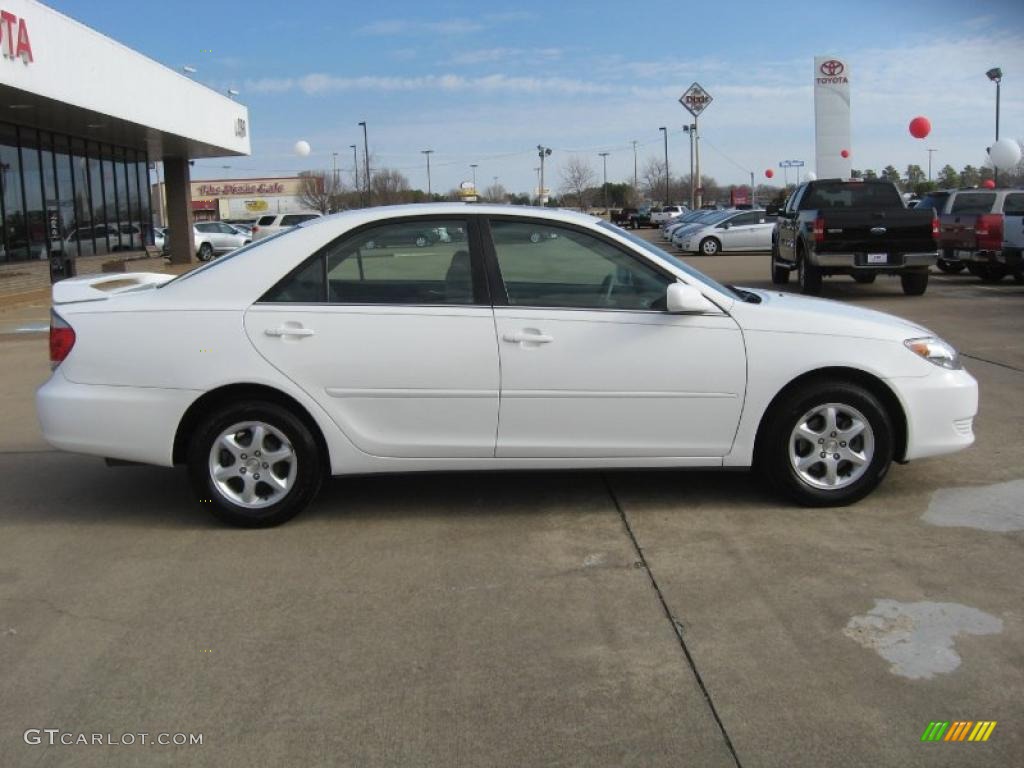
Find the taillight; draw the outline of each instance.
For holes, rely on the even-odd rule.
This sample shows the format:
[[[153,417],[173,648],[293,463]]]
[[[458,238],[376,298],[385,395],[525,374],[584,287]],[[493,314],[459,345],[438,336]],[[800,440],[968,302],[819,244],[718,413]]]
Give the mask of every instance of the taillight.
[[[259,227],[254,225],[252,228],[252,233],[259,231]]]
[[[939,239],[940,233],[940,222],[939,217],[935,216],[932,221],[932,233],[933,239]]]
[[[978,248],[984,250],[998,250],[1002,248],[1003,234],[1003,214],[982,214],[977,219],[975,232],[977,239]]]
[[[825,219],[820,216],[815,219],[813,226],[813,235],[816,243],[820,243],[824,241],[825,237]]]
[[[52,369],[57,367],[60,363],[64,361],[72,349],[76,339],[75,333],[69,324],[55,312],[51,309],[51,320],[49,338],[50,360]]]

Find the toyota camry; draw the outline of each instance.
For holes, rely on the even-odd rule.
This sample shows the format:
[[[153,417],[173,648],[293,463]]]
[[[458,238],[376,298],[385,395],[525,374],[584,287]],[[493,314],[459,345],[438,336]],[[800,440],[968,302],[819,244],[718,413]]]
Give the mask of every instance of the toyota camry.
[[[488,205],[435,204],[359,210],[322,218],[256,242],[178,277],[139,273],[72,278],[55,284],[50,334],[51,376],[36,395],[44,437],[55,447],[121,461],[187,467],[196,496],[223,521],[247,527],[282,523],[309,505],[327,476],[386,472],[562,468],[756,468],[777,491],[806,506],[838,506],[858,501],[877,486],[892,464],[960,450],[972,443],[978,388],[952,347],[923,327],[895,317],[828,301],[721,285],[658,248],[600,219],[563,211]]]

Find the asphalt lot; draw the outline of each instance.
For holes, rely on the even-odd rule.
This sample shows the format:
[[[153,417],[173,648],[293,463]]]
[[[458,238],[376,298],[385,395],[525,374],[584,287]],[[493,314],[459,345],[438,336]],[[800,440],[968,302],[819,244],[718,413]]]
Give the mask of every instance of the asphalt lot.
[[[183,471],[142,468],[107,469],[100,460],[48,451],[35,425],[31,393],[48,375],[45,334],[16,331],[46,321],[45,305],[0,310],[0,472],[0,766],[194,765],[634,766],[1010,766],[1024,763],[1024,608],[1019,576],[1024,570],[1024,339],[1024,285],[986,286],[967,276],[935,276],[925,297],[904,297],[895,278],[860,286],[848,278],[825,279],[825,296],[910,317],[958,345],[982,389],[976,446],[957,455],[894,467],[879,491],[851,509],[807,510],[782,505],[745,474],[693,472],[528,473],[383,477],[333,480],[312,509],[278,530],[242,531],[220,528],[190,496]],[[202,746],[29,746],[22,739],[29,727],[73,733],[202,732]],[[724,282],[768,288],[767,255],[689,258],[689,262]],[[998,721],[987,743],[921,743],[922,731],[934,720]]]

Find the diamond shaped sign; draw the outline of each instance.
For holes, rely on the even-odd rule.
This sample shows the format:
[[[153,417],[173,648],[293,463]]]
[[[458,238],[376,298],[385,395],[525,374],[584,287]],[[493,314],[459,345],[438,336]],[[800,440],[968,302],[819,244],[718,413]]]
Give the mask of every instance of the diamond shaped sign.
[[[678,101],[695,117],[699,116],[713,100],[709,93],[702,88],[698,83],[694,82],[684,93]]]

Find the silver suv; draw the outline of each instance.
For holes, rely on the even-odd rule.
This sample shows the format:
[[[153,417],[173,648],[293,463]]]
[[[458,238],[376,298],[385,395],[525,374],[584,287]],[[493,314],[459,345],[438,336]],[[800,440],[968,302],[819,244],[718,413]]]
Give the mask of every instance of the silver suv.
[[[323,216],[317,212],[306,212],[302,213],[269,214],[260,217],[252,228],[252,237],[254,241],[277,233],[282,230],[291,228],[299,224]]]

